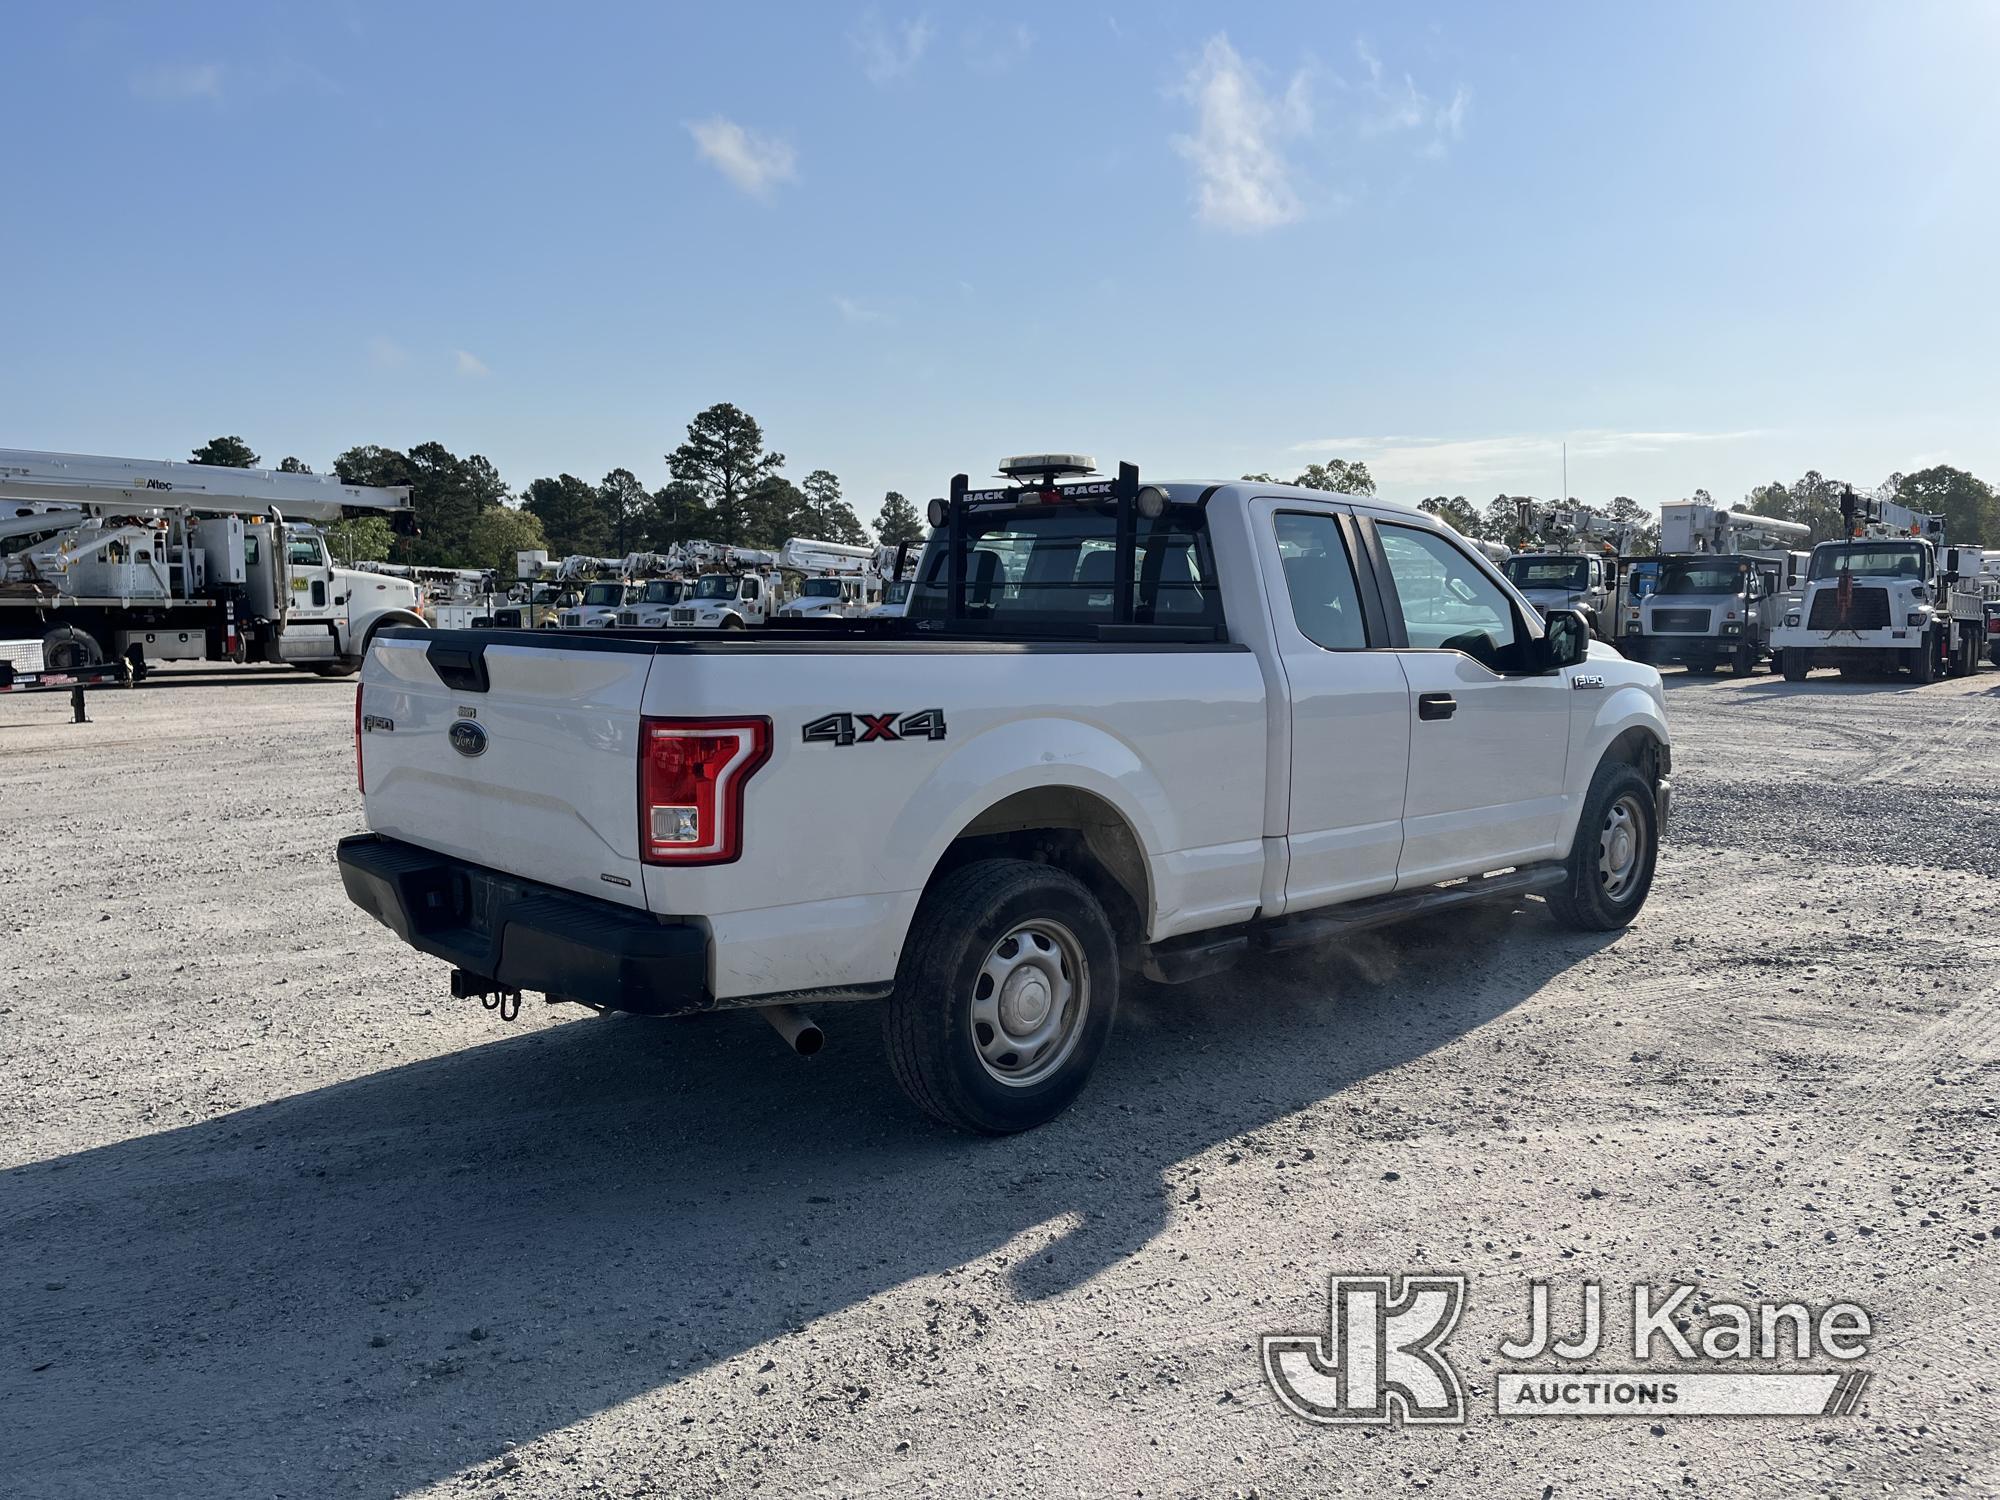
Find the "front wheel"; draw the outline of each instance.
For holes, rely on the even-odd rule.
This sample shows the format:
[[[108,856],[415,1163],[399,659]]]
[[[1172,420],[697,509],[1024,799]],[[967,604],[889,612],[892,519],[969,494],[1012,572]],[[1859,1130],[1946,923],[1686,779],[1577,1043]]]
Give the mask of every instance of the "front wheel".
[[[1651,784],[1630,764],[1608,761],[1597,767],[1566,865],[1565,882],[1549,893],[1549,905],[1561,925],[1585,931],[1613,930],[1629,924],[1643,906],[1650,889],[1657,858],[1657,806]]]
[[[1780,653],[1782,672],[1786,681],[1795,683],[1805,681],[1811,667],[1811,658],[1808,650],[1803,648],[1793,648]]]
[[[1065,1110],[1083,1089],[1113,1027],[1120,980],[1115,937],[1099,901],[1077,878],[1049,865],[1014,859],[989,859],[962,866],[943,877],[927,892],[917,911],[885,1014],[885,1039],[892,1069],[910,1098],[929,1115],[956,1128],[987,1134],[1015,1133],[1045,1123]]]
[[[1928,684],[1936,679],[1936,653],[1935,644],[1927,634],[1924,640],[1911,654],[1909,665],[1910,676],[1918,684]]]

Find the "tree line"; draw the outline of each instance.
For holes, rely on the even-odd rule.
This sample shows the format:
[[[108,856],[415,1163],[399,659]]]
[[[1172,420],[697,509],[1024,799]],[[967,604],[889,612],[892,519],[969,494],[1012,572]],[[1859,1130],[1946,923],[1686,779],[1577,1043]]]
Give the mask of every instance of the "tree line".
[[[616,556],[698,539],[772,549],[795,535],[865,546],[871,539],[831,470],[812,469],[796,484],[785,475],[786,456],[767,447],[760,423],[732,403],[718,403],[699,412],[687,427],[686,440],[665,456],[670,482],[650,492],[629,468],[615,468],[595,484],[567,473],[532,480],[517,495],[489,459],[477,454],[461,457],[433,441],[402,450],[375,444],[351,446],[336,457],[331,468],[345,484],[409,487],[419,536],[398,539],[380,515],[358,513],[325,529],[340,559],[390,559],[425,566],[489,568],[512,576],[516,551],[543,549],[554,555]],[[921,544],[928,532],[915,507],[899,492],[889,491],[874,522],[875,537],[884,545]],[[216,437],[191,452],[193,463],[256,468],[263,461],[241,436]],[[310,465],[288,456],[277,467],[284,472],[312,473]]]
[[[1945,515],[1947,540],[2000,549],[2000,494],[1989,484],[1966,471],[1939,464],[1910,474],[1892,473],[1878,491],[1914,511]],[[1811,470],[1791,485],[1775,481],[1753,488],[1744,507],[1753,513],[1807,524],[1812,529],[1808,545],[1842,536],[1841,495],[1843,483]]]

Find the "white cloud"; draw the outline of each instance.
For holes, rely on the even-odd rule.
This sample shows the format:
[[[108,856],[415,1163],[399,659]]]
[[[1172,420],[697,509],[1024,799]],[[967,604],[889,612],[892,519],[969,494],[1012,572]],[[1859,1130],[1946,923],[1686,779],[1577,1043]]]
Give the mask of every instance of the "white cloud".
[[[369,340],[368,348],[371,361],[379,368],[396,368],[408,363],[408,351],[387,336],[378,334]]]
[[[750,131],[730,120],[719,116],[704,121],[690,123],[686,126],[696,143],[699,156],[711,163],[743,191],[757,197],[767,197],[775,184],[795,179],[796,154],[790,143]]]
[[[1291,168],[1278,146],[1285,138],[1309,133],[1313,118],[1306,73],[1298,73],[1280,98],[1271,97],[1222,33],[1209,39],[1197,64],[1190,70],[1179,92],[1196,110],[1196,132],[1173,138],[1172,145],[1194,168],[1197,215],[1205,224],[1239,233],[1259,233],[1295,221],[1303,211]]]
[[[982,20],[965,33],[962,44],[968,64],[980,72],[991,74],[1004,73],[1025,62],[1032,53],[1036,39],[1035,33],[1023,23],[997,29]]]
[[[488,366],[476,356],[468,351],[461,349],[454,352],[455,368],[460,375],[477,378],[487,376],[490,372]]]
[[[865,74],[873,84],[883,85],[908,74],[916,67],[936,34],[927,16],[904,21],[893,27],[885,25],[878,12],[871,8],[849,35],[849,43],[860,60]]]
[[[199,101],[220,102],[223,89],[223,66],[219,63],[162,63],[149,66],[133,74],[130,82],[132,91],[137,97],[163,103],[181,103]]]
[[[844,320],[850,323],[859,324],[881,321],[883,314],[879,309],[873,308],[843,295],[835,295],[832,300]]]
[[[1400,484],[1474,484],[1511,478],[1527,472],[1554,472],[1560,464],[1565,440],[1571,460],[1627,458],[1701,445],[1721,445],[1759,437],[1762,429],[1719,432],[1640,432],[1590,430],[1563,435],[1512,435],[1470,439],[1401,436],[1324,438],[1293,444],[1288,452],[1310,455],[1339,455],[1366,462],[1377,481]]]
[[[1358,127],[1365,137],[1417,132],[1428,134],[1418,153],[1426,157],[1441,158],[1462,136],[1471,94],[1463,87],[1456,88],[1449,103],[1439,104],[1417,86],[1412,75],[1405,73],[1392,82],[1379,58],[1364,39],[1356,39],[1355,50],[1366,74],[1361,89],[1371,102]]]

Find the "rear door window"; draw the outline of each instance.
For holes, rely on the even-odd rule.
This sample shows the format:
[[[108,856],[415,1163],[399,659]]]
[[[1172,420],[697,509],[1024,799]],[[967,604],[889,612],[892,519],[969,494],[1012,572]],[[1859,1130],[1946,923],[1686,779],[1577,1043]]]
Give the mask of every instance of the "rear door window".
[[[1355,650],[1367,645],[1356,582],[1349,553],[1335,516],[1323,513],[1279,512],[1272,518],[1294,620],[1305,638],[1328,650]]]

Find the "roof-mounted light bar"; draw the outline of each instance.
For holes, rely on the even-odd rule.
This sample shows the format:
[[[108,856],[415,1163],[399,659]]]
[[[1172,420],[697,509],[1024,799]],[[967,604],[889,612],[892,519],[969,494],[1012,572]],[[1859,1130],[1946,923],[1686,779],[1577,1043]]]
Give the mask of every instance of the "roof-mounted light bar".
[[[1092,474],[1098,472],[1094,457],[1073,453],[1047,453],[1015,456],[1003,459],[998,467],[999,474],[1019,482],[1038,477],[1049,483],[1064,477]]]

